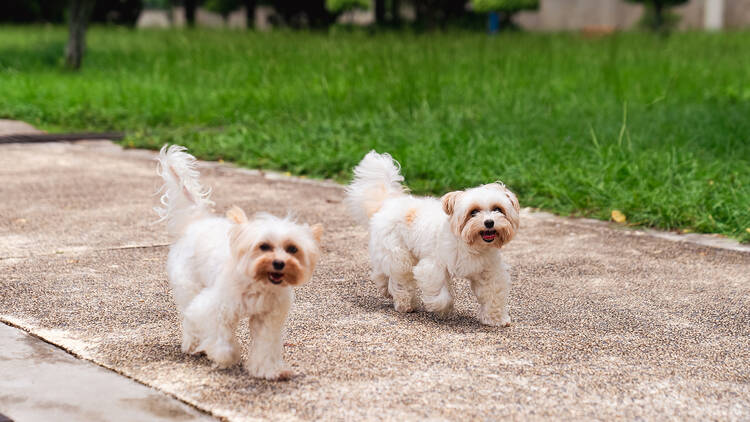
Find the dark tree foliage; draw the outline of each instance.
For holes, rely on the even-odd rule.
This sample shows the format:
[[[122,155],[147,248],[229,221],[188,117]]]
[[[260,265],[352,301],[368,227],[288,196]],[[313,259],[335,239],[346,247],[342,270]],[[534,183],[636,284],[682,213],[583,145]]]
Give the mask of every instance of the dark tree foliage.
[[[400,0],[373,0],[373,4],[375,20],[375,24],[379,26],[400,26]]]
[[[374,11],[375,23],[378,25],[384,25],[386,22],[386,0],[374,0]]]
[[[466,8],[467,0],[413,0],[416,14],[416,24],[418,27],[427,28],[445,27],[452,22],[456,22],[466,17],[469,13]]]
[[[523,10],[535,10],[539,8],[539,0],[472,0],[471,3],[475,11],[480,12],[494,12],[498,13],[499,21],[499,28],[504,30],[507,29],[515,29],[516,27],[512,20],[515,14]]]
[[[91,17],[92,22],[115,24],[134,26],[143,8],[143,2],[140,0],[96,0]]]
[[[326,0],[275,0],[270,2],[285,25],[296,28],[308,27],[311,28],[324,28],[329,26],[334,23],[339,13],[329,11],[326,7]]]
[[[255,10],[257,6],[257,0],[242,0],[245,7],[246,13],[246,24],[248,28],[253,28],[255,23]]]
[[[71,3],[67,0],[0,0],[0,22],[33,23],[63,23],[70,12]],[[96,0],[89,18],[91,22],[134,25],[142,9],[142,0]]]
[[[45,0],[43,6],[41,0],[0,0],[0,22],[32,23],[37,22],[63,23],[67,6],[67,0]]]
[[[189,27],[193,27],[195,24],[195,20],[196,12],[198,5],[198,0],[183,0],[183,6],[184,6],[186,22]]]

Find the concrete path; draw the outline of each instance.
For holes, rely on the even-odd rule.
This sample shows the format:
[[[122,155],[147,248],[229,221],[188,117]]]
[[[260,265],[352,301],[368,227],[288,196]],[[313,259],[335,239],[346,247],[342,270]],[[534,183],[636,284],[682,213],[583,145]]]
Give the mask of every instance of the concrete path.
[[[505,250],[515,282],[511,296],[512,327],[505,329],[483,327],[475,319],[477,307],[465,283],[458,283],[457,311],[448,321],[439,321],[422,312],[404,315],[394,312],[389,301],[379,296],[368,279],[365,230],[351,222],[341,203],[342,187],[204,163],[202,173],[220,212],[234,203],[251,212],[263,210],[281,214],[293,208],[303,221],[325,224],[324,255],[312,283],[299,289],[289,322],[285,357],[300,376],[285,384],[254,380],[240,368],[216,371],[206,359],[181,355],[177,315],[164,272],[167,240],[164,227],[152,224],[158,184],[151,151],[124,151],[107,142],[0,146],[0,320],[17,325],[84,358],[133,378],[217,416],[233,420],[278,419],[298,420],[529,419],[642,419],[747,420],[750,414],[750,253],[745,246],[730,250],[658,238],[643,232],[524,211],[520,235]],[[241,326],[240,335],[248,343],[247,327]]]
[[[0,412],[12,420],[28,422],[67,421],[100,421],[112,422],[149,421],[172,422],[210,421],[214,419],[171,397],[128,379],[116,373],[78,359],[58,348],[15,328],[0,323]]]

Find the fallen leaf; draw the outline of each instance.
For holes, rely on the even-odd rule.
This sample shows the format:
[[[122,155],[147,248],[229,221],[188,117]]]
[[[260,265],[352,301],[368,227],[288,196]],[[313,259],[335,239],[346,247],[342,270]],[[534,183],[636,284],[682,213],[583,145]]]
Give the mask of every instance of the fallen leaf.
[[[617,210],[612,210],[611,215],[612,220],[618,223],[625,223],[627,219],[626,217],[621,211]]]

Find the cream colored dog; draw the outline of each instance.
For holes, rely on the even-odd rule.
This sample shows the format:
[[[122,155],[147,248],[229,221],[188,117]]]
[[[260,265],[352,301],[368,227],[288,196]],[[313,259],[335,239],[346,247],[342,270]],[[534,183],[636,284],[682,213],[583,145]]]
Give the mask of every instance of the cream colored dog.
[[[484,325],[507,326],[511,321],[508,310],[509,274],[499,249],[513,238],[519,226],[519,204],[516,196],[501,183],[493,183],[446,194],[440,199],[408,195],[398,165],[388,154],[379,154],[371,150],[354,170],[354,179],[347,188],[347,202],[355,219],[362,224],[369,225],[369,251],[371,260],[373,281],[382,293],[393,298],[395,309],[400,312],[411,312],[418,305],[417,286],[421,291],[425,310],[444,315],[452,311],[454,299],[452,278],[465,278],[470,280],[472,289],[480,305],[479,319]]]
[[[320,253],[318,247],[323,227],[298,224],[289,218],[280,218],[267,214],[259,214],[250,220],[240,208],[232,207],[224,217],[212,214],[208,191],[201,187],[194,157],[185,152],[184,147],[174,145],[168,148],[165,144],[159,155],[158,173],[164,180],[163,207],[155,209],[168,224],[168,231],[175,240],[168,255],[167,270],[174,297],[182,316],[183,341],[182,350],[186,353],[204,353],[219,367],[228,367],[240,361],[241,350],[234,334],[241,317],[248,316],[253,345],[245,365],[251,376],[269,379],[285,379],[293,376],[283,361],[283,328],[294,297],[293,287],[307,282],[311,277]]]

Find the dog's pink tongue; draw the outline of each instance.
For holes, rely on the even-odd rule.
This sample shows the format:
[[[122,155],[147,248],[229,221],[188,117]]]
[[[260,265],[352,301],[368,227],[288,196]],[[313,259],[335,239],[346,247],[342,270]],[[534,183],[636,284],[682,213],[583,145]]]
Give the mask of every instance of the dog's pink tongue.
[[[486,240],[493,240],[495,238],[495,234],[488,234],[486,235],[482,235],[483,239]]]

